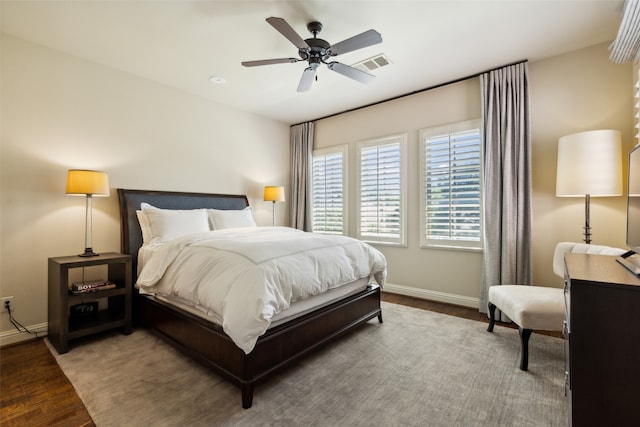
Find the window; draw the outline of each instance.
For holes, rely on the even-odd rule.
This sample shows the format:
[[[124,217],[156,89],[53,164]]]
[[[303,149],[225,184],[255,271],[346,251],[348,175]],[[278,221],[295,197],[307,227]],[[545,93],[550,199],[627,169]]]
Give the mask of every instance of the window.
[[[435,128],[424,129],[420,130],[422,181],[422,193],[421,246],[432,246],[481,248],[481,138],[479,121],[468,121]]]
[[[358,148],[359,159],[358,188],[358,238],[370,242],[406,245],[405,236],[405,181],[406,134],[393,136],[359,143]]]
[[[311,193],[312,215],[312,231],[317,233],[330,234],[347,234],[346,221],[347,217],[345,205],[346,195],[346,185],[345,181],[347,164],[347,145],[319,150],[314,150],[312,162],[312,188]]]

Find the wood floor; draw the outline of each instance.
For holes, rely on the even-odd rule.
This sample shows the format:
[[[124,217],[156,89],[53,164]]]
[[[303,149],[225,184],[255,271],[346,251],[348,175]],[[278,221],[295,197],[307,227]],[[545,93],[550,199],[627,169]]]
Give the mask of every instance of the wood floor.
[[[12,426],[94,426],[92,419],[71,384],[61,370],[42,338],[36,340],[0,348],[0,423],[3,427]]]
[[[73,387],[57,364],[55,359],[42,339],[27,342],[0,348],[0,426],[90,426],[95,425]],[[383,292],[381,300],[488,323],[487,317],[476,309],[435,302]]]

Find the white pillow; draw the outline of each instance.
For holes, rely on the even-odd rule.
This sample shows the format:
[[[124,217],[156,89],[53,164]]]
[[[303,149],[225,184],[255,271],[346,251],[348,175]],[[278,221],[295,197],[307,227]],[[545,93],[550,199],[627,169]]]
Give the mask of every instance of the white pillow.
[[[157,243],[166,242],[185,235],[210,231],[207,216],[206,209],[178,210],[160,209],[146,203],[142,203],[141,208],[146,216],[151,230],[152,238],[150,243]]]
[[[140,210],[136,210],[137,219],[141,228],[142,233],[143,245],[148,244],[152,241],[153,235],[146,215],[144,211]]]
[[[248,227],[256,227],[255,221],[252,215],[252,209],[250,205],[242,210],[226,210],[208,209],[208,213],[211,227],[212,230],[218,230],[227,228]]]

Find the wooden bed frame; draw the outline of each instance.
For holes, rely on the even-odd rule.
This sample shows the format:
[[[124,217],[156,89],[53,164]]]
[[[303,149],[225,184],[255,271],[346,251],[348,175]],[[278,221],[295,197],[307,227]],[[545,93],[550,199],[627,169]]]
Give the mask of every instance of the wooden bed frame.
[[[367,289],[272,328],[259,338],[254,349],[247,355],[223,332],[221,326],[150,296],[134,293],[134,320],[157,331],[163,337],[184,352],[240,385],[243,408],[251,408],[255,384],[276,371],[289,365],[299,358],[375,317],[382,323],[379,286],[371,285]],[[121,251],[132,256],[133,284],[136,280],[138,250],[142,244],[142,235],[136,214],[142,201],[157,207],[167,209],[182,209],[211,208],[227,210],[232,209],[242,209],[249,205],[245,195],[228,195],[118,189],[121,218]]]

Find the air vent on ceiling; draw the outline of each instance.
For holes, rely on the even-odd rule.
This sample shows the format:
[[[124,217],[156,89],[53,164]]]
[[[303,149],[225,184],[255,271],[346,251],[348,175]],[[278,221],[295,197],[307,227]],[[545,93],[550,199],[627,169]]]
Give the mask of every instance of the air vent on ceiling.
[[[365,72],[368,72],[391,64],[390,59],[384,54],[379,54],[375,56],[364,60],[354,64],[351,66]]]

